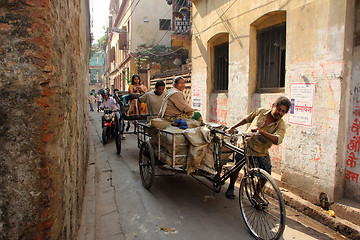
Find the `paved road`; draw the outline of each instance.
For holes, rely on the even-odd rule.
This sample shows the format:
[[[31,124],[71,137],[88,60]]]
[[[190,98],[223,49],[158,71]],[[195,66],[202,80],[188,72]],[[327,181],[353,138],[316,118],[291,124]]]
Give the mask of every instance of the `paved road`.
[[[135,135],[126,135],[126,139],[122,141],[122,151],[120,156],[116,154],[114,140],[103,146],[101,140],[100,113],[90,112],[90,129],[93,146],[91,153],[95,158],[93,164],[95,168],[95,212],[89,208],[84,208],[88,217],[94,216],[95,227],[92,231],[90,223],[81,223],[88,226],[86,230],[79,231],[87,231],[85,239],[175,239],[197,240],[202,239],[213,240],[224,239],[253,239],[246,229],[241,216],[237,197],[233,200],[229,200],[224,196],[225,188],[217,194],[191,177],[181,174],[173,175],[163,172],[156,172],[162,176],[157,176],[151,189],[147,190],[142,187],[138,166],[138,149]],[[287,225],[282,239],[346,239],[331,230],[291,209],[287,208]],[[89,184],[91,185],[91,180],[88,175]]]

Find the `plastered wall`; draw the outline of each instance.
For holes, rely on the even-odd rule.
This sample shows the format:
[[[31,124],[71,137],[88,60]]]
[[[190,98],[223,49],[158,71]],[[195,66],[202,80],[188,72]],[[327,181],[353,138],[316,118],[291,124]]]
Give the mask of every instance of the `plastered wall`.
[[[281,175],[281,180],[299,194],[306,198],[315,202],[320,192],[326,192],[332,200],[341,198],[343,192],[337,190],[345,181],[345,142],[349,115],[346,106],[350,106],[346,98],[349,79],[344,72],[344,67],[346,62],[345,51],[351,51],[352,46],[346,47],[346,39],[353,36],[346,36],[346,24],[354,24],[346,21],[348,12],[354,1],[319,0],[305,1],[239,1],[213,2],[197,0],[193,5],[193,31],[192,47],[193,77],[192,83],[194,89],[200,89],[193,92],[200,100],[200,108],[207,121],[222,119],[221,110],[213,117],[211,112],[214,103],[225,108],[225,104],[221,105],[217,102],[227,103],[226,123],[229,127],[258,107],[269,108],[274,100],[279,96],[284,95],[298,102],[303,100],[308,104],[305,108],[294,105],[298,114],[289,112],[284,118],[287,124],[287,131],[283,144],[272,148],[270,152],[275,172]],[[266,92],[260,93],[256,91],[257,68],[256,31],[261,26],[269,26],[286,21],[286,70],[285,87],[280,92]],[[226,94],[214,93],[212,89],[210,44],[213,38],[220,33],[228,33],[229,51],[229,88]],[[247,129],[243,126],[239,131]]]

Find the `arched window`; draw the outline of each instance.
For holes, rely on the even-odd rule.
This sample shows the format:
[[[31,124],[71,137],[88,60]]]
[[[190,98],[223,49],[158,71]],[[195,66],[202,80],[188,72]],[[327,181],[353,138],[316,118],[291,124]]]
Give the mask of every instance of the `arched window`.
[[[256,34],[256,64],[257,74],[256,78],[257,82],[256,87],[257,92],[278,92],[283,91],[285,84],[285,66],[286,44],[286,11],[278,11],[276,12],[268,13],[257,20],[251,25],[253,30],[251,34]]]
[[[228,33],[220,33],[215,36],[209,40],[209,49],[211,50],[212,60],[211,67],[212,69],[213,91],[228,91],[228,82],[229,60],[229,48]]]

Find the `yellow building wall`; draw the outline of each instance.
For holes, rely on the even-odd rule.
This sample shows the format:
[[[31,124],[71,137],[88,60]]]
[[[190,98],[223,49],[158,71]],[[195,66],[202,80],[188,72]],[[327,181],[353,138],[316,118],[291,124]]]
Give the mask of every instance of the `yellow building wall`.
[[[344,195],[343,187],[349,179],[345,179],[346,147],[343,143],[347,138],[348,125],[347,121],[349,104],[346,100],[348,85],[351,79],[346,73],[347,51],[352,51],[352,46],[344,46],[353,35],[344,28],[354,24],[346,13],[354,10],[354,0],[262,0],[257,1],[243,0],[215,1],[193,0],[192,25],[193,34],[192,39],[192,81],[193,99],[200,104],[199,109],[207,121],[216,121],[230,126],[237,122],[258,107],[269,108],[274,100],[279,96],[284,95],[290,98],[297,86],[311,86],[314,90],[314,95],[308,98],[313,102],[308,127],[297,123],[289,123],[292,117],[290,113],[284,117],[288,129],[283,144],[272,148],[271,153],[274,174],[278,174],[283,182],[309,200],[316,201],[320,192],[325,192],[332,198],[338,199]],[[257,69],[257,43],[256,34],[258,30],[282,23],[286,22],[286,70],[285,87],[277,92],[269,92],[261,93],[256,91]],[[229,82],[227,91],[213,91],[213,47],[224,41],[229,41]],[[359,183],[353,189],[359,192]],[[238,129],[244,131],[246,126]],[[360,168],[356,170],[360,173]]]

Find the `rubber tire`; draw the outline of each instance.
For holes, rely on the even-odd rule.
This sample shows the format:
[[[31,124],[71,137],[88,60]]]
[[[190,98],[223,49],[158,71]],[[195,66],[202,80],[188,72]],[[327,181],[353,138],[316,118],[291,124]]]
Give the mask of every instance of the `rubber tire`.
[[[275,240],[281,238],[285,228],[286,214],[285,206],[283,198],[280,190],[277,185],[275,181],[270,174],[263,170],[258,168],[254,168],[249,170],[249,176],[246,176],[242,179],[239,190],[239,201],[241,214],[246,225],[248,229],[255,239],[268,240]],[[271,203],[269,200],[269,206],[262,208],[255,204],[255,200],[251,200],[252,193],[249,193],[248,187],[249,183],[250,176],[255,175],[260,175],[268,181],[263,189],[268,189],[267,191],[272,195]],[[279,221],[274,225],[278,225],[277,231],[267,236],[267,232],[263,234],[259,231],[267,228],[272,229],[274,228],[270,226],[272,219]],[[279,212],[275,211],[278,214],[277,219],[273,216],[273,212],[269,213],[275,208],[278,208]],[[272,218],[268,221],[266,218],[267,215]],[[256,219],[255,214],[260,214],[258,219]],[[249,221],[255,221],[258,220],[258,222],[253,224]],[[248,210],[253,212],[247,214]],[[276,204],[272,204],[273,201]],[[254,177],[255,179],[258,177]]]
[[[118,155],[121,153],[121,144],[122,146],[121,140],[122,136],[121,138],[121,134],[117,134],[116,133],[115,138],[116,151]]]
[[[121,143],[122,145],[121,141],[122,139],[120,127],[120,123],[118,122],[117,121],[115,132],[115,139],[116,151],[118,155],[121,153]]]
[[[102,129],[102,141],[104,146],[106,144],[108,139],[107,134],[108,127],[106,126],[105,125]]]
[[[149,190],[153,183],[155,176],[155,159],[152,146],[151,145],[149,141],[148,141],[141,143],[139,154],[139,167],[142,184],[145,188]]]
[[[121,117],[120,122],[120,130],[121,134],[123,134],[125,129],[125,122]]]

